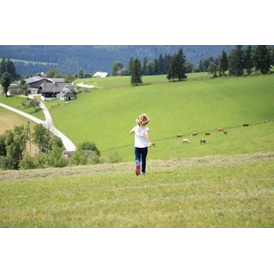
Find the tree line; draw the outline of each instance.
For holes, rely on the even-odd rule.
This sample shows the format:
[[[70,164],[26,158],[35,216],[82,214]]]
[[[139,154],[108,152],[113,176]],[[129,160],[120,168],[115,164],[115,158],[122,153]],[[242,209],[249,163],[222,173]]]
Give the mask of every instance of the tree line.
[[[207,72],[211,73],[214,77],[218,75],[223,77],[223,75],[240,76],[244,74],[250,75],[253,69],[257,73],[265,74],[269,73],[271,66],[274,66],[274,47],[263,45],[255,45],[253,46],[249,45],[244,48],[243,45],[236,45],[229,54],[224,50],[222,51],[221,56],[215,57],[211,56],[205,59],[201,59],[198,65],[194,66],[191,62],[187,61],[181,47],[177,54],[171,54],[164,55],[160,54],[159,57],[149,60],[145,57],[141,66],[141,71],[142,75],[153,75],[170,74],[173,69],[175,59],[181,56],[183,64],[181,66],[182,73]],[[112,66],[111,75],[115,76],[120,75],[131,75],[134,61],[138,60],[141,65],[141,61],[137,58],[135,59],[131,57],[126,67],[119,61],[115,61]]]
[[[36,124],[31,132],[30,123],[26,126],[15,126],[13,130],[6,130],[0,137],[0,169],[7,170],[32,169],[54,167],[64,167],[70,165],[77,165],[98,164],[100,161],[100,151],[93,142],[83,142],[78,146],[76,151],[72,153],[71,159],[66,159],[63,155],[64,147],[61,139],[50,132],[47,128],[40,124]],[[90,157],[84,150],[88,150],[92,151]],[[111,162],[117,161],[117,157],[115,158],[112,157]]]
[[[274,66],[274,47],[268,47],[264,45],[250,46],[245,47],[238,45],[232,49],[230,54],[227,54],[225,50],[223,50],[221,56],[214,58],[212,56],[206,59],[201,59],[198,65],[194,66],[191,62],[187,61],[182,48],[180,48],[177,54],[169,55],[171,54],[166,55],[160,54],[159,57],[149,60],[145,57],[142,64],[138,58],[131,57],[126,67],[119,61],[115,61],[112,66],[111,73],[112,76],[125,75],[131,75],[132,77],[131,84],[136,84],[141,83],[141,76],[146,75],[156,75],[167,74],[167,79],[178,79],[179,81],[186,78],[186,73],[197,72],[210,72],[215,78],[219,73],[219,76],[229,75],[240,76],[244,74],[250,75],[253,71],[256,73],[266,74],[270,72],[271,66]]]

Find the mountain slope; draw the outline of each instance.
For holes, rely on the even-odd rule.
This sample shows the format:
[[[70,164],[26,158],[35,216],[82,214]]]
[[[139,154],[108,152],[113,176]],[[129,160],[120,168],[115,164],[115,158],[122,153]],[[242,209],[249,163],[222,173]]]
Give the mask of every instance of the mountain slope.
[[[23,63],[23,62],[14,61],[18,73],[25,75],[35,74],[42,71],[46,72],[51,68],[56,68],[63,74],[74,74],[82,67],[85,73],[90,74],[95,71],[105,71],[110,72],[113,62],[118,61],[122,62],[126,67],[130,58],[134,57],[138,58],[142,61],[146,57],[150,60],[154,58],[158,58],[160,54],[174,54],[182,47],[187,60],[191,62],[195,65],[202,59],[212,56],[216,58],[220,56],[223,49],[229,54],[234,46],[228,45],[137,45],[59,45],[0,45],[0,58],[7,58],[28,61]],[[31,61],[37,63],[28,63]]]

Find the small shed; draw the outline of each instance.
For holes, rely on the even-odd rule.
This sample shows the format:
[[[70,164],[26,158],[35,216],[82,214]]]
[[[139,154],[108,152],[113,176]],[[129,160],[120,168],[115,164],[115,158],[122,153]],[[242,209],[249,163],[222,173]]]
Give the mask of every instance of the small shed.
[[[20,88],[19,85],[20,84],[11,84],[8,88],[8,90],[7,94],[10,95],[16,94],[20,94],[22,93]]]
[[[61,91],[58,97],[61,100],[68,101],[76,99],[76,96],[77,94],[73,86],[71,85],[65,85]]]

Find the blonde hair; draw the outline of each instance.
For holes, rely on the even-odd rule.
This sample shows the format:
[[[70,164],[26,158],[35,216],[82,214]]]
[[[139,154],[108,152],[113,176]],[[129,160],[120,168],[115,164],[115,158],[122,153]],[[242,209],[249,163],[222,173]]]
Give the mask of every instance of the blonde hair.
[[[136,123],[140,126],[144,126],[148,124],[150,120],[146,114],[142,114],[136,119]]]

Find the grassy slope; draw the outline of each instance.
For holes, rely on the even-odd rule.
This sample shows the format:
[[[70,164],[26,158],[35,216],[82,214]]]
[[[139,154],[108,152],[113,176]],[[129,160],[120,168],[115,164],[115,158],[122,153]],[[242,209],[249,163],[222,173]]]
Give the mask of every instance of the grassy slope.
[[[69,136],[76,145],[86,140],[95,142],[97,146],[101,151],[103,157],[108,157],[111,152],[117,150],[125,162],[132,160],[133,137],[128,135],[129,130],[135,125],[134,121],[138,114],[144,112],[148,114],[151,119],[150,127],[152,139],[158,145],[150,151],[150,159],[167,159],[171,157],[193,157],[208,155],[243,153],[251,153],[259,151],[273,151],[271,144],[274,132],[274,126],[270,123],[264,124],[264,120],[271,121],[274,117],[273,105],[274,95],[273,91],[274,79],[273,75],[256,77],[208,79],[204,74],[197,82],[192,74],[189,81],[180,83],[167,83],[165,76],[153,76],[143,77],[144,85],[139,87],[129,87],[130,77],[111,77],[103,79],[95,79],[85,80],[87,84],[93,84],[97,88],[89,93],[79,95],[77,100],[56,108],[50,108],[56,127]],[[181,140],[175,138],[177,133],[182,133],[184,138],[189,138],[193,131],[198,131],[198,138],[192,138],[188,147],[181,144]],[[199,146],[199,138],[204,136],[204,131],[211,131],[212,135],[208,140],[208,146]],[[228,136],[224,136],[216,131],[218,127],[225,127],[229,132]],[[252,124],[250,128],[242,128],[242,124],[246,122]]]
[[[60,169],[53,169],[26,171],[0,171],[0,227],[274,227],[274,188],[273,153],[242,155],[223,157],[219,156],[187,159],[178,159],[163,161],[149,161],[147,176],[135,176],[133,164],[127,163],[72,167]]]
[[[263,152],[273,151],[273,145],[274,123],[263,124],[264,120],[271,121],[274,117],[273,104],[274,94],[272,88],[274,81],[273,75],[267,76],[239,78],[220,78],[212,80],[207,73],[189,74],[187,82],[177,83],[169,83],[165,76],[149,76],[143,77],[144,86],[130,87],[130,77],[110,77],[102,79],[80,79],[76,81],[94,85],[95,89],[88,93],[79,95],[77,100],[68,103],[60,102],[60,107],[52,107],[52,102],[47,103],[57,128],[66,134],[76,145],[84,141],[94,141],[101,152],[102,157],[109,157],[112,152],[118,151],[123,161],[132,161],[133,136],[128,135],[129,130],[135,125],[134,119],[140,112],[146,112],[151,118],[150,126],[152,139],[156,142],[156,146],[151,149],[149,155],[149,159],[166,159],[180,157],[196,157],[210,155]],[[7,98],[1,96],[0,101],[23,110],[21,102],[24,98],[18,97]],[[211,136],[207,138],[207,145],[203,146],[199,145],[199,139],[204,137],[204,131],[211,131]],[[177,133],[182,133],[183,137],[191,140],[191,144],[181,144],[181,138],[175,138]],[[40,119],[44,119],[42,111],[36,113],[31,109],[26,110]],[[217,131],[217,127],[223,127],[228,130],[229,134],[225,136]],[[189,137],[194,130],[198,132],[198,138]],[[241,126],[246,122],[251,123],[251,128],[245,128]]]

